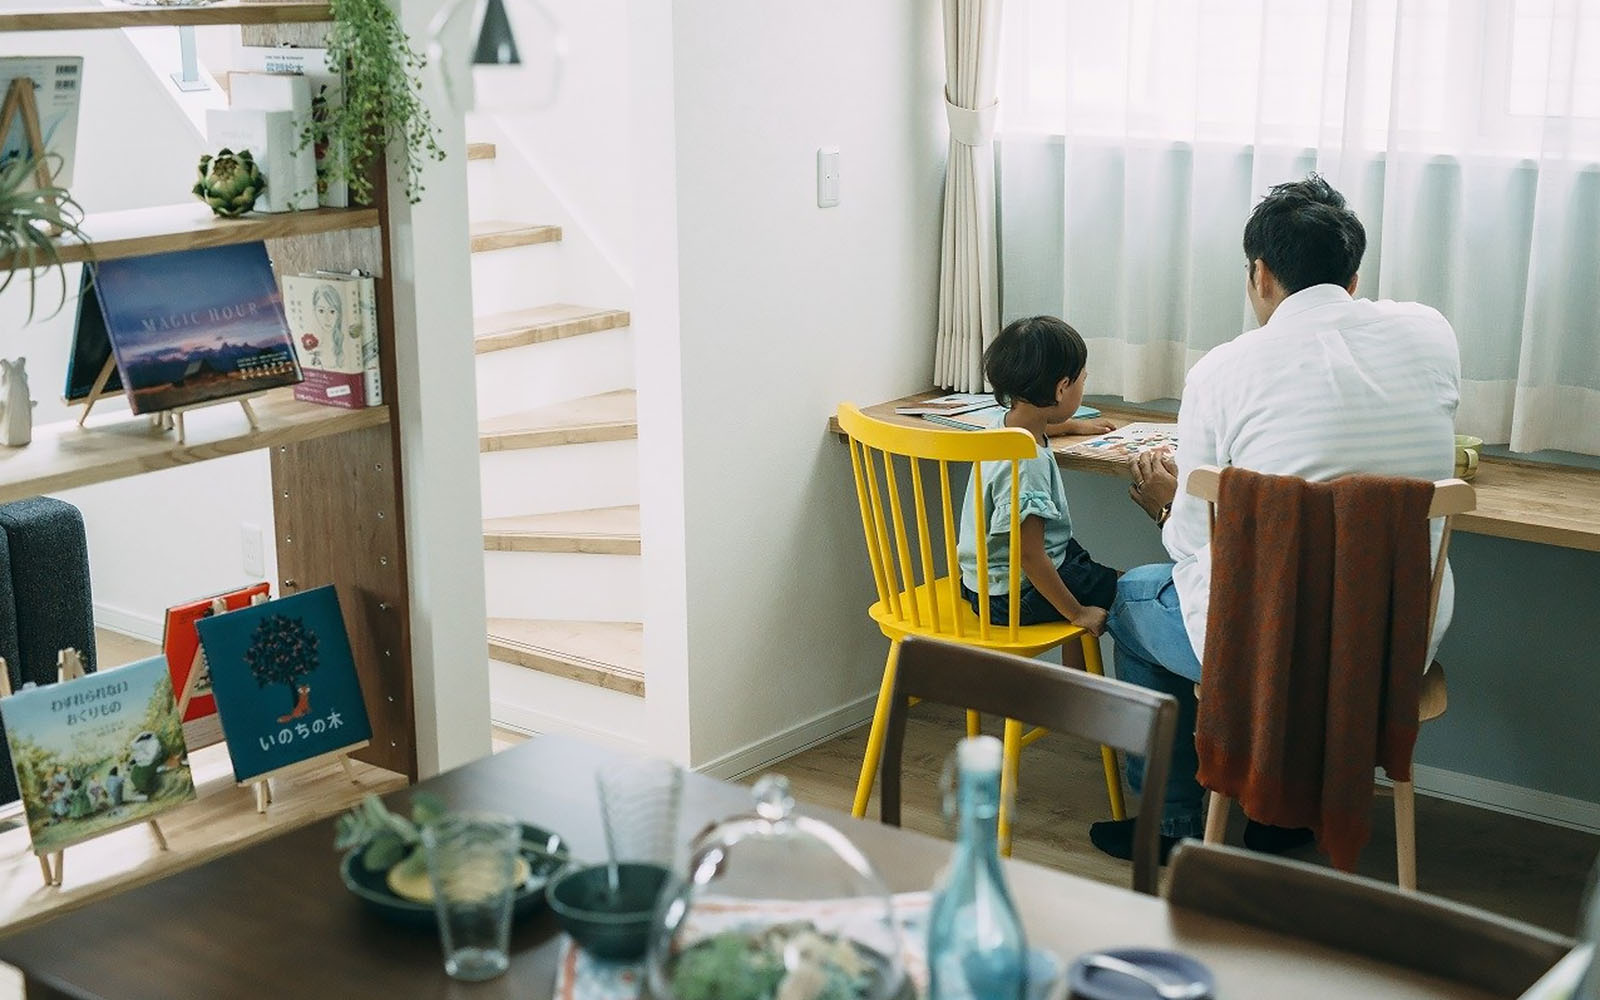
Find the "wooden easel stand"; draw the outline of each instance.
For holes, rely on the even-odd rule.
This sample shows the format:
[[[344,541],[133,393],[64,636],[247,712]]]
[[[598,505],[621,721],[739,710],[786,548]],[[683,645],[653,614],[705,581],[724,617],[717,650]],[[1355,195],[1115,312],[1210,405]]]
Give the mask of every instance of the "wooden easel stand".
[[[260,392],[249,396],[218,399],[149,414],[152,426],[164,431],[176,429],[178,434],[178,443],[182,445],[186,443],[184,416],[187,412],[212,406],[236,403],[241,407],[252,430],[259,430],[259,421],[249,401]],[[105,392],[105,387],[116,368],[115,357],[108,357],[91,388],[82,401],[83,409],[77,422],[80,428],[84,427],[95,405],[99,400],[117,394]]]

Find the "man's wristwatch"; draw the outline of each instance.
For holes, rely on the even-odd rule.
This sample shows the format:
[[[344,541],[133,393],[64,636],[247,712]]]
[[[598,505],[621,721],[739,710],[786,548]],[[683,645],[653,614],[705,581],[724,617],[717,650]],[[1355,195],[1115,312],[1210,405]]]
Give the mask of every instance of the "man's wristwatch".
[[[1170,502],[1162,507],[1156,519],[1157,527],[1163,527],[1169,518],[1172,510],[1172,505]]]

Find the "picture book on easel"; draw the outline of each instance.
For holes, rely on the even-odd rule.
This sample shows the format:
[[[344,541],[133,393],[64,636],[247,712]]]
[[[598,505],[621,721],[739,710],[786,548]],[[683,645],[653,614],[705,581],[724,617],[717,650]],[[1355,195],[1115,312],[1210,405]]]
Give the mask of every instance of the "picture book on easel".
[[[68,400],[85,399],[90,389],[74,396],[100,373],[86,370],[100,349],[94,341],[101,330],[108,339],[120,382],[135,415],[171,410],[299,383],[302,378],[284,314],[280,292],[263,243],[255,242],[104,261],[92,265],[89,279],[99,307],[98,319],[81,308],[67,390]]]
[[[83,58],[75,56],[13,56],[0,59],[0,94],[9,93],[14,81],[24,80],[31,84],[31,107],[11,117],[0,136],[0,166],[22,156],[37,158],[29,118],[35,115],[44,154],[49,157],[53,184],[71,187],[82,82]]]
[[[270,592],[270,585],[263,582],[248,587],[169,608],[166,613],[162,647],[170,669],[173,689],[180,700],[192,674],[196,674],[191,699],[182,714],[182,722],[188,723],[215,713],[216,709],[208,668],[200,647],[196,624],[200,619],[214,616],[218,600],[229,611],[250,606],[257,596],[267,596]]]
[[[241,782],[369,740],[371,731],[336,589],[325,587],[196,621],[236,779]]]
[[[121,827],[144,822],[196,796],[165,657],[159,656],[42,687],[28,688],[0,700],[0,709],[35,853],[52,852]]]

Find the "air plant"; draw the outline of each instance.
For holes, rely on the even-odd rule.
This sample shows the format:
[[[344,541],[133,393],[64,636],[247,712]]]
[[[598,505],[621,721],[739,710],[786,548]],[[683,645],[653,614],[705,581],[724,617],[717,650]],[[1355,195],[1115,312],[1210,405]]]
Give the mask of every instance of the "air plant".
[[[28,323],[34,319],[37,309],[40,278],[54,271],[61,284],[60,296],[52,316],[65,305],[68,289],[60,253],[60,239],[69,237],[82,242],[89,242],[81,227],[84,217],[83,210],[64,187],[38,184],[39,161],[27,156],[17,156],[0,166],[0,271],[0,292],[5,292],[21,272],[27,275],[29,295]]]

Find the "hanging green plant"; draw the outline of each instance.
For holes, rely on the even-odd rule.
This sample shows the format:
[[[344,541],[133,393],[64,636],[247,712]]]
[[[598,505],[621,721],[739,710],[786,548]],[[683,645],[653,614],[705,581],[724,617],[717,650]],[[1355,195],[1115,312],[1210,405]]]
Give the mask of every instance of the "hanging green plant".
[[[419,202],[424,188],[421,177],[426,160],[442,161],[446,155],[438,140],[438,131],[421,96],[422,84],[418,75],[425,65],[425,57],[413,50],[396,14],[386,0],[331,0],[333,23],[325,43],[330,64],[343,67],[343,106],[317,118],[306,132],[305,141],[330,150],[327,167],[331,179],[348,182],[353,202],[370,203],[372,196],[372,166],[393,143],[405,160],[405,191],[410,203]]]
[[[39,278],[54,271],[61,282],[61,292],[56,308],[57,312],[66,301],[67,285],[60,255],[58,237],[69,237],[84,242],[89,240],[80,227],[83,220],[82,208],[63,186],[37,186],[37,163],[30,158],[19,156],[0,167],[0,272],[0,293],[9,288],[19,273],[26,273],[29,292],[28,322],[35,318]]]

